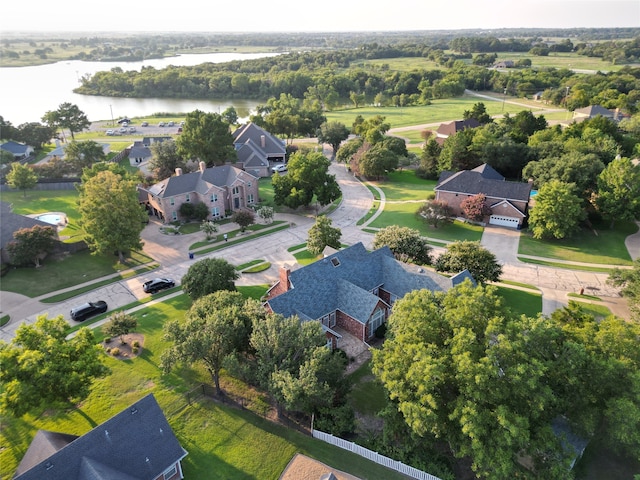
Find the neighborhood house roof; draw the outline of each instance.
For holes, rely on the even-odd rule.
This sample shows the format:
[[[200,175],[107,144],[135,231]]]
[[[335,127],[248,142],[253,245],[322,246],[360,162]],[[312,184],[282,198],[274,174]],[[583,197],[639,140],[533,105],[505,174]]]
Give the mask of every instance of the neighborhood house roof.
[[[135,141],[129,152],[129,158],[148,158],[152,156],[151,149],[147,146],[141,141]]]
[[[414,290],[427,289],[434,291],[445,291],[454,285],[453,280],[413,265],[405,264],[396,260],[387,246],[371,252],[367,251],[362,243],[358,243],[311,264],[291,272],[289,278],[292,288],[286,292],[267,301],[273,311],[286,317],[297,315],[303,318],[317,319],[336,310],[340,310],[362,323],[366,322],[381,299],[371,292],[379,286],[399,298]],[[457,277],[457,282],[462,281],[463,277]],[[463,278],[472,278],[468,275]]]
[[[474,195],[480,193],[488,197],[524,201],[528,201],[531,189],[531,184],[524,182],[516,182],[506,181],[504,177],[487,164],[484,164],[471,170],[467,170],[456,172],[445,171],[441,173],[438,183],[435,188],[436,191],[442,191]]]
[[[4,150],[14,155],[14,156],[25,155],[31,147],[25,144],[20,143],[13,141],[9,141],[1,145],[0,144],[0,149]]]
[[[72,479],[93,480],[150,480],[158,478],[170,467],[188,454],[179,443],[154,397],[150,394],[87,433],[79,437],[50,432],[38,432],[17,470],[15,480],[68,480]]]
[[[196,192],[204,194],[209,191],[212,186],[223,188],[234,183],[243,171],[230,165],[224,165],[205,169],[190,173],[173,176],[151,186],[148,190],[152,195],[162,198],[166,198],[191,192]],[[244,174],[249,175],[257,181],[259,179],[245,171]]]
[[[13,213],[10,204],[6,202],[0,202],[0,216],[2,223],[2,227],[0,230],[0,248],[5,248],[10,242],[14,240],[13,233],[23,228],[31,228],[37,225],[42,226],[51,226],[51,224],[32,218]]]
[[[458,132],[468,128],[475,128],[480,126],[480,123],[476,119],[470,118],[470,119],[454,121],[446,123],[441,124],[436,131],[438,135],[445,136],[449,136],[454,135]]]
[[[613,117],[613,112],[599,105],[592,105],[583,108],[575,109],[574,113],[585,115],[589,117],[593,117],[599,115],[606,117]]]
[[[232,134],[236,150],[239,150],[241,146],[250,140],[255,146],[259,148],[269,157],[276,156],[280,157],[286,154],[286,149],[284,141],[274,136],[262,128],[250,122],[237,128]]]

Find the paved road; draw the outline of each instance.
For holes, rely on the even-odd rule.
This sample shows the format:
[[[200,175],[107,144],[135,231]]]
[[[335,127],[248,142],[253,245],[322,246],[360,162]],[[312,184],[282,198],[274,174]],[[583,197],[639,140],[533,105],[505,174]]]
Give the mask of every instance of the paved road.
[[[8,341],[13,337],[15,330],[22,322],[33,323],[38,314],[64,315],[67,319],[71,306],[87,301],[101,299],[107,301],[110,309],[126,305],[146,295],[142,290],[142,282],[150,276],[166,276],[179,280],[193,262],[205,257],[221,257],[237,265],[262,257],[273,265],[264,272],[242,276],[237,283],[241,285],[269,284],[277,280],[279,267],[283,265],[295,266],[295,258],[286,250],[289,246],[305,242],[310,228],[314,222],[313,211],[308,216],[298,215],[276,214],[276,219],[290,221],[293,227],[247,242],[231,246],[190,260],[188,254],[190,245],[199,240],[198,234],[179,236],[168,236],[161,233],[157,223],[150,223],[142,233],[145,251],[161,263],[161,267],[149,275],[130,278],[98,289],[57,304],[42,304],[38,300],[1,291],[2,313],[11,315],[11,321],[0,329],[0,339]],[[482,238],[482,244],[496,255],[504,270],[503,278],[537,286],[543,291],[543,313],[548,314],[560,306],[567,304],[567,292],[579,292],[582,287],[588,293],[603,297],[616,314],[625,317],[629,315],[625,302],[620,299],[617,289],[606,285],[607,274],[553,268],[519,262],[516,256],[520,232],[494,227],[487,227]],[[351,244],[362,241],[366,247],[372,247],[373,235],[362,231],[356,224],[370,209],[373,203],[373,197],[370,191],[347,171],[343,165],[333,163],[330,168],[339,181],[343,194],[343,203],[330,215],[334,225],[342,229],[342,242]],[[640,254],[640,232],[627,241],[628,248],[636,254]],[[436,253],[443,250],[436,248]],[[224,228],[235,228],[231,225]]]

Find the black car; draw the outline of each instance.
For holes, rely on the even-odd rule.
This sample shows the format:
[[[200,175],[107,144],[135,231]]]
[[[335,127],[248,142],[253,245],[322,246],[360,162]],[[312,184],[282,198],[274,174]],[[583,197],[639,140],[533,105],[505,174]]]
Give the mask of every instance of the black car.
[[[175,281],[169,278],[156,278],[143,283],[143,288],[144,292],[148,293],[152,293],[152,294],[164,289],[170,288],[175,286]]]
[[[78,306],[72,309],[70,313],[72,319],[76,321],[83,321],[90,317],[107,311],[107,303],[104,301],[99,301],[95,302],[89,302]]]

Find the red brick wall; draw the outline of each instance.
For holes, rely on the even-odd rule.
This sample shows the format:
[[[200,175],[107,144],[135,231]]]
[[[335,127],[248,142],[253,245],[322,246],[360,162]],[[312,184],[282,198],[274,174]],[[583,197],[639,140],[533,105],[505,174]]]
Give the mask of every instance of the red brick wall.
[[[455,193],[438,191],[436,194],[436,199],[441,200],[446,202],[452,210],[454,216],[464,216],[460,206],[460,202],[473,195],[461,194],[456,195]],[[519,201],[513,201],[512,199],[511,203],[522,212],[526,212],[527,202]],[[493,213],[498,215],[509,216],[520,219],[520,216],[514,215],[512,210],[507,209],[506,213],[499,210]],[[490,197],[487,197],[487,203],[492,204],[503,199],[498,199]]]
[[[360,340],[365,341],[364,332],[365,334],[365,325],[359,322],[348,315],[338,310],[336,312],[336,324]]]

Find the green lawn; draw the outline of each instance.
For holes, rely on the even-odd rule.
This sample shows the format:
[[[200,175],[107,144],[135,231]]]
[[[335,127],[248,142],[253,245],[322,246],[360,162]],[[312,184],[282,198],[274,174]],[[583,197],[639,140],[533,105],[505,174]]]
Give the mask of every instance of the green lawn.
[[[528,292],[516,289],[501,286],[497,286],[499,295],[504,299],[506,304],[514,313],[526,315],[530,317],[536,317],[542,310],[542,296],[540,293]]]
[[[268,421],[246,410],[232,408],[203,399],[187,406],[183,394],[209,378],[202,369],[183,367],[163,376],[159,368],[160,356],[168,344],[163,338],[162,326],[168,319],[181,318],[191,302],[186,295],[182,295],[135,313],[138,323],[137,331],[145,335],[141,356],[122,362],[106,356],[105,361],[111,370],[110,376],[96,382],[89,397],[78,408],[56,409],[50,407],[45,411],[17,419],[5,415],[0,436],[3,447],[0,451],[0,478],[10,478],[37,430],[42,429],[82,435],[150,392],[154,394],[182,445],[189,453],[183,463],[185,478],[207,478],[216,471],[216,478],[237,479],[277,479],[296,451],[303,453],[361,478],[380,478],[402,480],[402,476],[353,454]]]
[[[370,183],[372,183],[384,192],[386,201],[397,201],[426,200],[426,194],[433,192],[436,181],[422,179],[416,176],[413,170],[393,171],[384,181],[375,181]]]
[[[578,304],[585,313],[591,315],[598,320],[604,319],[612,314],[611,310],[607,307],[603,305],[585,302],[574,300],[570,300],[570,301]]]
[[[349,395],[349,402],[355,410],[363,414],[374,416],[383,409],[387,404],[387,397],[383,385],[373,375],[371,371],[371,361],[367,361],[349,376],[350,381],[354,384],[353,388]]]
[[[519,254],[537,256],[556,259],[597,264],[618,265],[631,265],[632,261],[624,243],[625,238],[638,230],[638,226],[631,222],[619,222],[614,230],[610,230],[606,224],[595,225],[597,235],[591,230],[584,229],[572,238],[563,240],[534,240],[527,231],[520,236]]]

